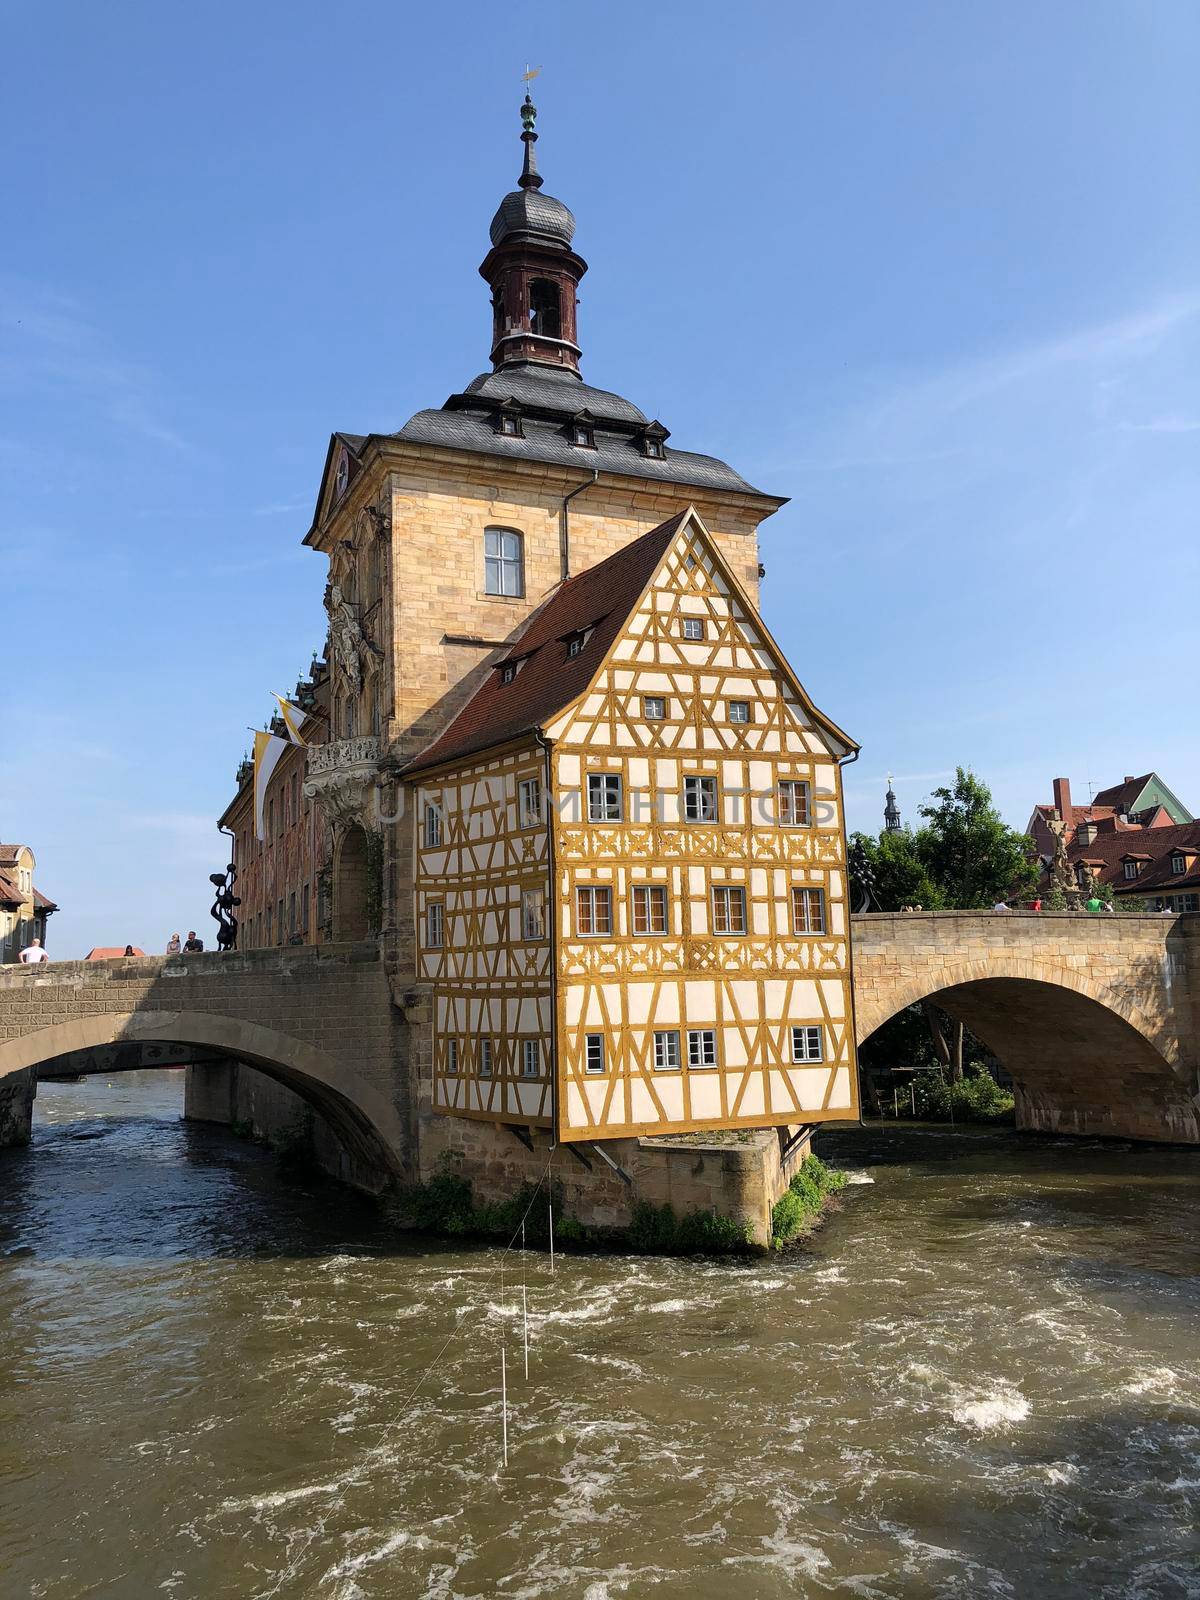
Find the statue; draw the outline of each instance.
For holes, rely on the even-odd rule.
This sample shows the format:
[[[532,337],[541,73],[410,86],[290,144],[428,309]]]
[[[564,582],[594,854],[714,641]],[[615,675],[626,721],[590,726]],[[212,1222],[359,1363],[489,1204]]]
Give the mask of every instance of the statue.
[[[329,620],[329,633],[333,654],[356,693],[361,689],[362,677],[359,650],[365,641],[355,607],[345,596],[339,584],[331,579],[326,588],[324,602]]]
[[[873,909],[876,887],[876,881],[874,867],[862,838],[856,835],[850,841],[847,862],[853,911],[858,915]]]
[[[1067,852],[1067,825],[1062,819],[1048,818],[1047,823],[1053,837],[1053,852],[1049,867],[1049,884],[1051,895],[1061,895],[1065,905],[1071,907],[1076,904],[1078,899],[1076,883]]]
[[[235,948],[238,929],[234,908],[240,906],[240,898],[234,895],[233,890],[237,875],[236,865],[231,862],[225,874],[210,873],[210,880],[217,892],[210,914],[218,923],[217,946],[219,951],[226,952]]]

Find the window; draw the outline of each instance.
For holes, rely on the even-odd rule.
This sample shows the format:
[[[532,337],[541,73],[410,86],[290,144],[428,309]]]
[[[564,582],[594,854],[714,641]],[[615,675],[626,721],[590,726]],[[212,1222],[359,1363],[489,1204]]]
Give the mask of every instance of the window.
[[[510,398],[502,403],[495,416],[495,428],[498,433],[507,437],[523,437],[523,420],[519,402]]]
[[[792,1040],[792,1062],[819,1062],[823,1060],[822,1031],[821,1026],[801,1026],[791,1028]]]
[[[589,628],[574,633],[568,636],[566,642],[566,653],[568,658],[573,658],[581,653],[593,630]]]
[[[562,338],[560,293],[558,287],[553,281],[542,278],[532,280],[530,287],[529,327],[532,334],[557,340]]]
[[[778,782],[777,800],[778,820],[782,826],[809,826],[811,816],[810,799],[810,786],[807,781],[786,779]]]
[[[719,885],[713,888],[713,931],[718,934],[741,934],[746,931],[745,892],[741,886]]]
[[[442,902],[437,901],[428,903],[426,909],[426,947],[432,949],[442,948],[444,941],[444,906]]]
[[[1133,880],[1138,877],[1140,869],[1140,863],[1131,860],[1124,863],[1124,876],[1125,880]]]
[[[619,774],[604,773],[600,774],[589,774],[587,779],[588,797],[588,820],[594,822],[620,821],[622,817],[622,803],[621,778]]]
[[[458,1071],[458,1040],[451,1039],[446,1042],[446,1072],[454,1076]]]
[[[590,448],[595,448],[594,424],[589,414],[581,413],[572,420],[570,436],[573,444],[579,447]]]
[[[654,1032],[654,1069],[663,1071],[680,1070],[680,1043],[678,1031],[668,1030]]]
[[[1171,871],[1173,875],[1179,875],[1184,873],[1186,869],[1186,858],[1181,854],[1174,854],[1171,858]]]
[[[294,891],[289,894],[288,909],[288,926],[290,934],[294,934],[297,928],[296,915],[296,895]]]
[[[541,783],[539,778],[535,777],[520,781],[519,791],[521,827],[528,827],[540,824],[542,817]]]
[[[426,847],[436,847],[441,845],[443,841],[443,830],[442,813],[440,807],[433,803],[426,803],[424,817],[424,842]]]
[[[799,934],[824,934],[826,929],[824,891],[820,888],[797,887],[792,888],[792,920],[793,932]]]
[[[512,682],[525,664],[526,656],[505,662],[501,668],[501,682],[507,684]]]
[[[712,822],[717,821],[717,797],[716,778],[708,776],[690,776],[684,778],[684,814],[687,821]]]
[[[518,531],[489,527],[484,533],[485,557],[485,592],[490,595],[520,597],[524,594],[523,537]]]
[[[537,1078],[540,1073],[540,1053],[538,1040],[522,1040],[522,1077],[527,1078]]]
[[[522,938],[526,940],[540,940],[545,938],[545,897],[544,890],[540,888],[529,888],[522,892]]]
[[[479,1078],[491,1078],[493,1074],[493,1041],[489,1038],[484,1038],[479,1041]]]
[[[737,724],[745,724],[751,721],[749,701],[739,700],[730,700],[728,704],[728,710],[729,722]]]
[[[580,936],[609,936],[612,931],[611,887],[606,886],[582,885],[576,888],[576,931]]]
[[[705,625],[702,618],[686,617],[682,621],[682,639],[690,641],[702,641],[705,637]]]
[[[605,1070],[605,1041],[602,1033],[590,1033],[585,1036],[585,1071],[590,1074],[602,1074]]]
[[[633,916],[633,933],[641,935],[662,935],[668,933],[668,913],[667,890],[665,885],[641,884],[634,886],[632,894]]]
[[[643,717],[647,720],[661,720],[665,718],[665,698],[657,696],[644,696],[642,700]]]
[[[717,1063],[715,1030],[705,1029],[701,1030],[689,1030],[687,1034],[688,1056],[688,1065],[690,1069],[701,1069],[715,1067]]]
[[[335,475],[335,497],[339,498],[344,493],[348,483],[349,471],[349,465],[348,454],[344,446],[339,453]]]
[[[665,459],[665,440],[668,436],[667,431],[659,422],[653,422],[644,429],[641,438],[641,448],[644,455],[652,459]]]

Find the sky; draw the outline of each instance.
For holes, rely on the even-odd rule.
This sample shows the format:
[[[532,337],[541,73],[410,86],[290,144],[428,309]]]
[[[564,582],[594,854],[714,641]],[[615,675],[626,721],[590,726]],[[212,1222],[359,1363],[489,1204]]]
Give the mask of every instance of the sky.
[[[99,944],[160,949],[172,930],[212,932],[207,875],[226,861],[215,827],[249,737],[323,644],[323,558],[302,548],[331,431],[392,431],[488,367],[489,294],[478,274],[492,212],[519,172],[520,72],[537,65],[541,171],[578,218],[584,376],[664,420],[677,447],[716,454],[789,504],[762,527],[763,613],[816,702],[863,745],[846,778],[849,827],[878,829],[889,770],[906,821],[959,764],[975,769],[1017,827],[1063,774],[1077,794],[1153,768],[1199,812],[1200,472],[1200,8],[1186,0],[964,6],[956,3],[688,3],[423,7],[279,0],[196,6],[0,3],[6,45],[0,135],[6,225],[0,265],[0,539],[9,680],[0,764],[0,837],[33,845],[39,887],[61,904],[48,943],[62,959]]]

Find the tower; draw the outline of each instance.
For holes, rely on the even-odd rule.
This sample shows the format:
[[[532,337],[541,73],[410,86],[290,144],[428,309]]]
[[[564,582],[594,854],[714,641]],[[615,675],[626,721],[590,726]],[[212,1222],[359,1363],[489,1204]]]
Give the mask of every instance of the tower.
[[[887,776],[887,787],[884,813],[885,831],[891,833],[901,831],[901,817],[897,801],[892,785],[894,781],[890,772]]]
[[[536,109],[527,93],[521,109],[524,162],[517,189],[504,197],[490,224],[491,248],[478,270],[492,290],[493,332],[491,358],[495,371],[529,362],[564,368],[576,373],[581,352],[577,342],[576,291],[588,265],[571,248],[576,219],[564,203],[542,191],[543,181],[536,164]]]

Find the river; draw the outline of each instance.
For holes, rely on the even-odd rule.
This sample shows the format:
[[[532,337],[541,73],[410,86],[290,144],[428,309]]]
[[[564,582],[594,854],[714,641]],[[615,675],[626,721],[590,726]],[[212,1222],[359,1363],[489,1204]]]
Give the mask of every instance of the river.
[[[315,1179],[282,1176],[269,1153],[181,1120],[182,1074],[151,1072],[40,1087],[33,1147],[0,1154],[0,1595],[16,1598],[390,1600],[792,1597],[1200,1597],[1200,1155],[990,1133],[851,1132],[824,1136],[823,1154],[858,1174],[839,1211],[803,1249],[753,1263],[595,1256],[523,1257],[394,1234],[368,1202]],[[499,1339],[507,1341],[510,1465],[501,1467]],[[521,1281],[532,1327],[529,1382],[523,1379]]]

